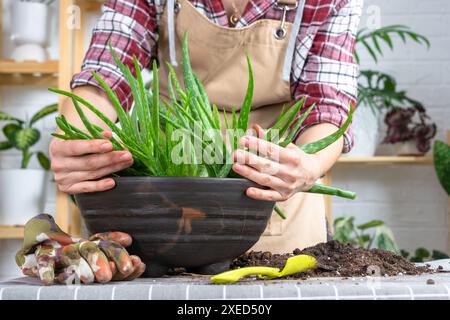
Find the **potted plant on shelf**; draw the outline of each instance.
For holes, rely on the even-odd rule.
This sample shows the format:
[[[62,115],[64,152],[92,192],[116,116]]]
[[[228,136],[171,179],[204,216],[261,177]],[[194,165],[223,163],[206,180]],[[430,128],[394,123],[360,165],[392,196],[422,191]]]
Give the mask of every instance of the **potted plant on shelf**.
[[[387,134],[383,141],[383,143],[394,145],[397,155],[404,156],[421,156],[427,153],[431,148],[431,140],[435,137],[437,129],[436,124],[431,122],[430,117],[426,114],[426,110],[420,103],[416,102],[413,107],[403,108],[394,107],[385,115],[385,123],[387,126]]]
[[[407,92],[398,89],[396,81],[394,77],[386,73],[370,69],[364,69],[360,71],[358,83],[358,91],[357,110],[353,123],[353,129],[355,133],[356,141],[353,149],[347,156],[373,156],[379,143],[379,137],[380,115],[382,111],[391,109],[396,106],[409,106],[413,100],[408,96]],[[426,37],[410,30],[407,26],[401,25],[391,25],[374,30],[362,29],[358,32],[356,39],[357,46],[365,49],[374,62],[378,63],[383,54],[383,45],[392,50],[394,41],[393,36],[399,36],[405,44],[408,39],[410,39],[417,43],[425,45],[429,48],[430,42]],[[358,63],[360,62],[360,56],[358,51],[355,51],[355,58]]]
[[[44,152],[30,150],[39,140],[41,136],[40,131],[33,126],[43,118],[57,111],[57,105],[53,104],[43,108],[35,114],[29,121],[25,121],[12,116],[0,111],[0,121],[5,122],[2,130],[6,140],[0,142],[0,151],[15,149],[21,152],[22,160],[21,158],[20,169],[0,169],[0,224],[11,225],[22,225],[26,223],[30,217],[42,212],[43,206],[42,197],[44,193],[46,180],[46,172],[50,167],[50,162]],[[29,163],[33,156],[37,158],[39,163],[43,170],[35,169],[29,169]]]
[[[45,48],[48,46],[49,24],[49,7],[55,0],[38,0],[32,1],[20,0],[16,0],[12,2],[11,37],[15,47],[11,55],[12,59],[20,62],[25,61],[34,61],[43,62],[48,59],[48,54]]]
[[[106,92],[116,111],[120,122],[120,128],[89,102],[72,93],[56,89],[49,90],[71,98],[86,130],[78,129],[68,122],[62,114],[55,119],[62,133],[53,135],[64,140],[79,139],[107,139],[101,133],[102,129],[89,121],[84,112],[82,106],[92,112],[110,128],[114,135],[110,140],[116,150],[130,150],[135,161],[131,167],[115,175],[116,187],[111,191],[77,195],[76,200],[90,232],[105,231],[112,228],[132,234],[135,241],[134,251],[144,260],[153,276],[164,274],[168,266],[177,267],[204,268],[196,272],[215,273],[228,268],[229,260],[248,250],[260,237],[274,208],[274,203],[254,200],[245,196],[245,189],[255,184],[236,175],[232,170],[233,160],[232,153],[238,146],[238,139],[246,133],[252,100],[254,81],[250,59],[247,58],[249,77],[247,92],[238,116],[234,109],[231,113],[231,120],[227,121],[227,114],[209,101],[203,85],[191,69],[186,35],[183,44],[183,66],[184,90],[172,66],[168,64],[170,72],[168,83],[170,99],[161,99],[159,93],[158,69],[155,61],[153,68],[152,91],[146,90],[138,62],[134,61],[136,76],[120,60],[110,47],[111,53],[131,88],[135,104],[131,111],[124,111],[116,95],[101,77],[94,72],[93,75]],[[298,121],[293,123],[303,105],[303,99],[281,114],[277,123],[266,131],[265,139],[282,146],[288,145],[303,121],[314,106],[309,107]],[[314,153],[326,147],[343,135],[351,121],[353,108],[345,124],[333,134],[316,142],[299,147],[306,153]],[[328,194],[354,199],[355,193],[317,184],[307,192]],[[223,269],[211,269],[209,265],[218,263]],[[280,216],[284,217],[283,212],[276,208]],[[227,130],[224,138],[222,128]]]

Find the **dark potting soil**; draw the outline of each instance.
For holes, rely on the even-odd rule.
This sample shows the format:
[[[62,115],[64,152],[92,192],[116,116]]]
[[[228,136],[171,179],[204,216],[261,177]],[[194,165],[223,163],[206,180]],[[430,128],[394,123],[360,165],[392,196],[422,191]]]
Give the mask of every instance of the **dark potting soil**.
[[[355,248],[349,244],[345,244],[335,241],[326,242],[301,250],[297,249],[291,254],[272,254],[269,252],[250,252],[244,254],[232,262],[231,269],[252,266],[267,266],[283,268],[287,259],[295,255],[305,254],[310,255],[316,258],[318,262],[317,267],[311,270],[291,276],[290,278],[329,277],[344,277],[377,276],[416,275],[432,272],[428,268],[424,267],[418,267],[404,258],[391,252],[378,249],[369,249]]]

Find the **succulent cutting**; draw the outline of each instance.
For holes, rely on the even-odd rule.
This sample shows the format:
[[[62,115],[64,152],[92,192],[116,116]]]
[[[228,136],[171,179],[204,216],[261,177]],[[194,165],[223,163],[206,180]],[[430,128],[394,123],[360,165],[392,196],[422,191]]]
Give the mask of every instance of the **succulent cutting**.
[[[182,61],[184,88],[178,79],[172,66],[168,64],[169,71],[168,88],[170,99],[160,98],[157,63],[153,62],[153,77],[151,90],[146,90],[138,60],[134,58],[135,77],[129,67],[122,62],[110,46],[111,54],[130,86],[134,101],[134,107],[129,112],[123,109],[117,96],[104,80],[97,73],[93,72],[95,78],[107,94],[114,107],[121,125],[116,124],[90,103],[81,97],[66,91],[52,88],[48,90],[70,97],[87,131],[78,128],[69,123],[63,114],[57,117],[55,122],[63,134],[55,133],[54,136],[65,140],[82,139],[107,139],[101,134],[103,129],[89,121],[83,110],[81,105],[91,111],[111,129],[114,137],[110,138],[115,150],[129,150],[133,156],[135,162],[131,167],[116,174],[120,176],[153,176],[234,177],[238,176],[232,170],[232,152],[238,148],[238,141],[247,131],[252,102],[254,83],[252,66],[248,56],[247,60],[249,76],[246,94],[238,115],[234,108],[231,112],[231,121],[227,120],[228,116],[226,111],[220,111],[219,107],[210,103],[206,92],[200,80],[193,71],[190,63],[187,34],[184,35]],[[293,141],[295,134],[315,105],[310,106],[297,121],[296,119],[305,103],[303,98],[287,110],[282,111],[275,125],[266,131],[266,139],[281,146],[286,146]],[[351,106],[348,118],[344,125],[331,135],[313,143],[299,146],[301,150],[310,154],[318,152],[338,140],[345,132],[351,122],[353,111]],[[319,184],[315,184],[308,192],[333,195],[351,199],[355,198],[355,193]],[[174,154],[183,160],[174,162]],[[281,211],[276,208],[277,212],[283,217]],[[222,114],[224,119],[224,126],[221,122]],[[225,136],[219,133],[226,130]]]

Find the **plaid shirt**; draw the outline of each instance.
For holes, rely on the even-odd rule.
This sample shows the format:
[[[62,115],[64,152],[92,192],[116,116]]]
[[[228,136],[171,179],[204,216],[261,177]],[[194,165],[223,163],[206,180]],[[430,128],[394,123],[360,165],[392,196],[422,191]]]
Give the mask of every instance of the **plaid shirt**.
[[[355,63],[354,54],[355,38],[362,10],[363,0],[306,0],[302,24],[297,40],[290,77],[292,98],[294,102],[306,96],[306,105],[317,104],[305,121],[296,136],[311,125],[328,122],[340,127],[346,121],[351,101],[355,107],[357,88],[358,67]],[[132,68],[132,58],[135,54],[142,68],[149,66],[151,59],[157,57],[158,27],[166,0],[108,0],[103,7],[103,12],[93,32],[91,43],[86,55],[81,72],[75,75],[72,81],[72,88],[88,84],[100,87],[90,74],[94,70],[102,75],[118,96],[124,108],[129,108],[132,104],[131,90],[120,71],[116,66],[107,48],[109,39],[123,62]],[[244,27],[260,19],[281,19],[281,11],[273,9],[274,0],[250,0],[236,28]],[[190,0],[195,8],[215,23],[222,26],[228,26],[228,19],[221,0]],[[353,144],[353,135],[350,128],[344,136],[344,152],[348,152]],[[288,22],[293,22],[295,14],[292,10],[287,16]]]

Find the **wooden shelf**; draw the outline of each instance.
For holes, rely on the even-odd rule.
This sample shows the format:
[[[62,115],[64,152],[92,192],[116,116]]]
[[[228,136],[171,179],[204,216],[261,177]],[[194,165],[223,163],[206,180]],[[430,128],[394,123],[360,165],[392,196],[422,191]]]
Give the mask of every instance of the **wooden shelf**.
[[[22,239],[24,234],[24,227],[22,226],[16,226],[0,225],[0,239]]]
[[[59,61],[53,60],[41,63],[33,61],[18,62],[11,60],[0,60],[0,85],[28,85],[57,86],[57,78],[59,67]]]
[[[13,60],[0,60],[0,74],[12,74],[16,73],[21,74],[33,74],[37,73],[46,74],[58,74],[59,62],[56,60],[52,60],[44,62],[28,61],[21,62],[17,62]]]
[[[374,157],[342,157],[338,160],[338,164],[350,164],[373,165],[433,165],[433,156],[376,156]]]

